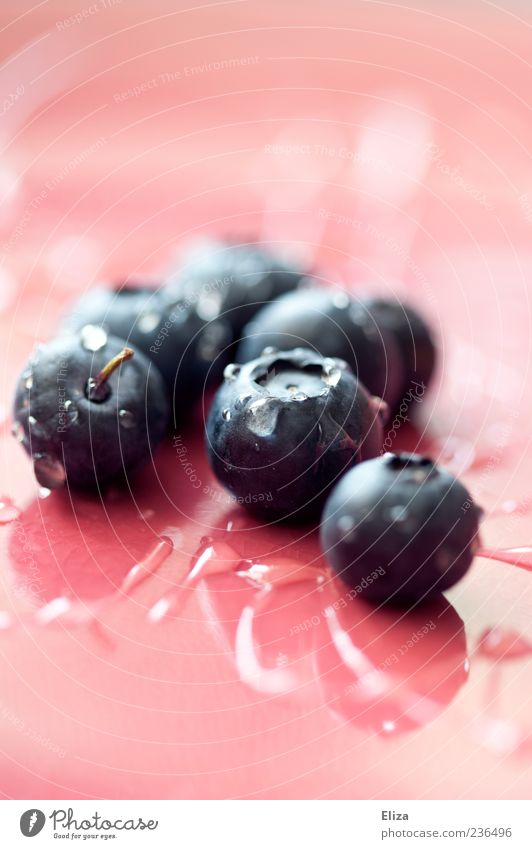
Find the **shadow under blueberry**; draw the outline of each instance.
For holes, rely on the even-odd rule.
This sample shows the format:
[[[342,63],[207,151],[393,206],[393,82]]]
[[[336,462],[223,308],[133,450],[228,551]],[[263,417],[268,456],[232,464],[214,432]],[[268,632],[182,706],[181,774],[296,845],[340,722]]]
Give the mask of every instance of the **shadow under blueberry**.
[[[22,512],[11,532],[8,545],[9,561],[13,571],[13,595],[36,608],[60,596],[86,601],[102,599],[115,593],[132,568],[146,558],[163,537],[179,536],[192,524],[201,496],[182,479],[177,457],[171,444],[165,444],[156,454],[153,466],[146,467],[125,483],[108,489],[102,494],[65,489],[53,491],[46,498],[37,498]]]

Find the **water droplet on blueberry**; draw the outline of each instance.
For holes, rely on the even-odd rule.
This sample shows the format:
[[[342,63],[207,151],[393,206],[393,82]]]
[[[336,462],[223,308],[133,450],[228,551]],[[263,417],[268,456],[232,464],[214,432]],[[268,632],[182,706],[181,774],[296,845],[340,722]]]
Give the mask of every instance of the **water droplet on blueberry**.
[[[227,408],[225,408],[222,412],[222,417],[225,421],[229,421],[231,418],[231,411]]]
[[[241,370],[241,366],[237,364],[231,363],[226,366],[223,373],[224,379],[227,381],[234,381],[238,376]]]
[[[34,471],[36,479],[41,486],[51,490],[56,489],[64,485],[66,478],[66,473],[63,464],[57,459],[51,456],[43,454],[37,454],[34,458]]]
[[[155,311],[152,311],[141,314],[137,322],[138,328],[142,333],[148,334],[153,332],[159,324],[161,320],[161,315]]]
[[[121,427],[127,429],[131,429],[135,427],[135,418],[133,414],[129,411],[122,408],[119,412],[119,420]]]
[[[25,433],[24,428],[21,422],[16,421],[12,423],[11,432],[13,436],[17,442],[22,443],[25,437]]]

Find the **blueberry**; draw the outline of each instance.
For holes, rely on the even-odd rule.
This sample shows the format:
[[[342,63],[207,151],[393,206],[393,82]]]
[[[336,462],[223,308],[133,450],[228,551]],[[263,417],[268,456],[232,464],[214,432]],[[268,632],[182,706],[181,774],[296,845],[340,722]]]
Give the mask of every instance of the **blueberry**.
[[[348,468],[360,461],[378,454],[382,444],[380,401],[371,398],[344,361],[324,357],[307,349],[297,348],[287,352],[266,351],[262,356],[244,365],[231,365],[226,368],[224,382],[216,394],[207,422],[207,448],[211,465],[220,482],[229,489],[237,501],[259,515],[274,518],[309,518],[318,514],[332,483]]]
[[[334,569],[348,585],[371,601],[414,604],[449,588],[464,576],[470,566],[477,546],[480,510],[473,502],[467,490],[459,481],[425,457],[413,454],[387,454],[361,464],[344,476],[332,492],[325,506],[322,519],[321,536],[322,547]]]
[[[260,310],[252,321],[244,329],[242,342],[237,351],[237,361],[245,362],[256,357],[265,346],[272,346],[284,350],[303,345],[318,351],[325,356],[341,358],[346,361],[370,393],[382,397],[390,406],[395,407],[400,397],[404,381],[401,357],[394,336],[387,331],[380,332],[365,310],[353,299],[341,292],[316,287],[301,289],[283,296]]]
[[[288,264],[265,247],[254,243],[243,244],[207,239],[194,244],[184,255],[177,268],[172,268],[167,285],[176,296],[195,304],[198,312],[205,320],[211,320],[223,315],[231,325],[234,341],[238,340],[243,327],[264,304],[295,288],[303,277],[302,269]]]
[[[166,390],[158,370],[138,351],[124,347],[123,340],[108,336],[100,327],[87,325],[77,336],[62,336],[47,345],[39,346],[18,382],[15,395],[13,433],[33,460],[36,478],[42,486],[52,489],[67,483],[74,487],[99,487],[114,479],[123,477],[148,460],[167,429],[169,412]]]
[[[198,304],[175,297],[164,289],[126,284],[115,288],[98,287],[90,291],[77,302],[63,322],[62,329],[70,333],[78,331],[87,324],[100,325],[110,334],[121,338],[141,351],[156,364],[164,379],[169,393],[174,400],[174,414],[179,419],[201,395],[206,383],[220,377],[229,356],[224,353],[233,336],[228,321],[221,319],[206,320],[198,313]]]
[[[404,381],[401,393],[401,400],[409,404],[414,400],[422,398],[432,379],[437,361],[437,353],[431,330],[421,315],[411,307],[397,301],[375,298],[364,301],[363,304],[375,321],[379,329],[383,332],[387,331],[392,333],[398,345],[404,365]]]

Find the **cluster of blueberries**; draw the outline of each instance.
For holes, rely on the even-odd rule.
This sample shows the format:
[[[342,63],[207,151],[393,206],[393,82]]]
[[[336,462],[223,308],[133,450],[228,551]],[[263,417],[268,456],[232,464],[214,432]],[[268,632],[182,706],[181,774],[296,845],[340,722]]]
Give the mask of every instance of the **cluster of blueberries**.
[[[416,311],[396,301],[354,298],[336,289],[319,286],[302,271],[258,245],[205,240],[186,254],[160,287],[132,283],[92,289],[77,302],[61,324],[55,340],[37,347],[18,382],[15,395],[13,434],[32,458],[39,485],[51,489],[65,485],[102,490],[109,482],[126,476],[147,460],[167,432],[170,420],[180,421],[211,385],[221,382],[211,407],[206,428],[207,451],[214,474],[241,503],[268,520],[315,521],[321,515],[321,542],[333,568],[355,587],[378,565],[385,565],[384,576],[368,585],[367,596],[376,601],[415,603],[453,585],[469,568],[477,542],[480,512],[461,483],[423,456],[383,453],[384,422],[428,387],[435,368],[436,350],[429,328]]]

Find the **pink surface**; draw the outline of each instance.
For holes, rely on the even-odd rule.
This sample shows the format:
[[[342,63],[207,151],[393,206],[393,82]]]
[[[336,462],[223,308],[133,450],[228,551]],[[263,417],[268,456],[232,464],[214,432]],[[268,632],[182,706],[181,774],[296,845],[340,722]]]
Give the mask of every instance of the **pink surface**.
[[[126,493],[115,493],[104,503],[80,495],[38,493],[29,463],[10,435],[9,408],[14,379],[37,340],[48,339],[66,302],[101,278],[156,271],[169,260],[178,240],[205,231],[255,237],[317,261],[325,279],[361,291],[399,292],[425,310],[441,338],[441,367],[419,428],[403,429],[396,444],[426,450],[462,476],[486,511],[482,541],[494,549],[532,544],[530,461],[530,301],[532,189],[530,162],[530,13],[521,5],[411,3],[282,3],[231,2],[176,9],[172,3],[129,4],[107,1],[80,15],[67,3],[22,4],[0,11],[1,92],[0,231],[1,444],[0,721],[1,792],[14,798],[377,797],[529,797],[532,722],[530,717],[532,576],[524,569],[478,557],[468,577],[431,608],[407,617],[345,600],[345,589],[325,572],[316,537],[296,528],[260,527],[213,482],[200,442],[202,406],[181,432],[189,473],[170,440]],[[191,565],[206,575],[196,586],[185,584]]]

